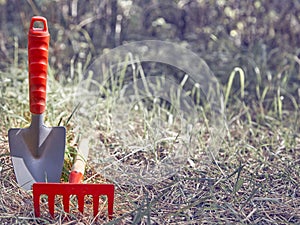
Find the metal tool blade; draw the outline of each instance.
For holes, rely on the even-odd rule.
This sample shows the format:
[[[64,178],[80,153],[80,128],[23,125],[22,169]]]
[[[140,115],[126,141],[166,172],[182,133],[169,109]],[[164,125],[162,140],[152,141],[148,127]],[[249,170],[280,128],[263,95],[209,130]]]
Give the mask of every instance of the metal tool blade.
[[[27,190],[31,189],[32,182],[60,182],[64,159],[66,132],[64,127],[54,127],[50,128],[42,126],[37,130],[31,127],[23,129],[9,129],[9,142],[10,152],[18,184],[22,187]]]

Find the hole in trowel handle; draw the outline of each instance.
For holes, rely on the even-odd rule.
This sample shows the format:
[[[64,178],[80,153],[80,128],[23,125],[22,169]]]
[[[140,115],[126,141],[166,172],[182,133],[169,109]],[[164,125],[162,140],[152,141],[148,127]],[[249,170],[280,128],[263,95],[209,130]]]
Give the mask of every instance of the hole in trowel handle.
[[[37,21],[39,20],[35,21],[34,21],[33,25],[33,29],[36,30],[44,30],[45,29],[44,24],[44,22],[42,21]]]

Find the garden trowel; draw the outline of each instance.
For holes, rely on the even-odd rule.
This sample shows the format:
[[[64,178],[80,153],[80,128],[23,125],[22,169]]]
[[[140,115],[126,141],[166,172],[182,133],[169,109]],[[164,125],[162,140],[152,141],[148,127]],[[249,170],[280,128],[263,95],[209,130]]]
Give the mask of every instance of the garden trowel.
[[[31,21],[28,36],[28,52],[29,74],[29,98],[31,117],[32,118],[31,125],[27,128],[22,129],[18,128],[13,128],[8,131],[9,147],[14,169],[18,184],[22,187],[27,190],[31,189],[32,184],[36,182],[60,182],[64,159],[66,132],[64,127],[46,127],[43,123],[43,116],[46,106],[46,85],[47,81],[48,51],[50,36],[48,32],[47,21],[44,17],[34,16]]]

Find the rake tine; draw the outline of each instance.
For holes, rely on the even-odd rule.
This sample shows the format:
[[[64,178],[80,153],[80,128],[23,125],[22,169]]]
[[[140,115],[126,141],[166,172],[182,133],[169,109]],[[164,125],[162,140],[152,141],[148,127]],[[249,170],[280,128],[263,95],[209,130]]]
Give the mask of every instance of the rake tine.
[[[35,211],[35,217],[40,217],[40,196],[39,194],[37,195],[33,195],[34,209],[35,209],[34,213]]]
[[[114,199],[114,185],[110,185],[109,187],[110,189],[107,194],[108,204],[108,215],[109,219],[112,219],[113,215],[113,211]]]
[[[93,213],[94,217],[96,217],[98,213],[99,203],[99,197],[100,196],[96,195],[94,196],[93,197]]]
[[[77,195],[78,207],[79,210],[82,214],[84,211],[84,195]]]
[[[65,195],[64,197],[63,195],[63,199],[64,211],[68,213],[69,213],[70,209],[69,211],[70,207],[69,206],[70,196],[69,195]]]
[[[48,205],[49,211],[51,216],[54,217],[54,213],[55,199],[55,195],[49,194],[48,197]]]

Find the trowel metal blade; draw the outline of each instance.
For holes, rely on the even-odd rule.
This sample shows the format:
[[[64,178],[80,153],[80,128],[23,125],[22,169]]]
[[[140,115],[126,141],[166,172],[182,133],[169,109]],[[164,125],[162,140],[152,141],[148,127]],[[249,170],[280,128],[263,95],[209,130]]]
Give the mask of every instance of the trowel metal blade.
[[[32,140],[31,142],[29,136],[36,136],[36,132],[30,128],[20,129],[10,129],[8,133],[9,141],[10,153],[12,160],[17,181],[20,186],[26,190],[31,190],[31,185],[35,182],[60,182],[64,159],[66,134],[65,127],[50,127],[52,128],[43,127],[42,137],[38,138],[38,142],[35,147]]]
[[[36,181],[31,174],[26,165],[23,159],[18,157],[11,157],[16,177],[19,186],[26,190],[30,190],[32,186]]]

